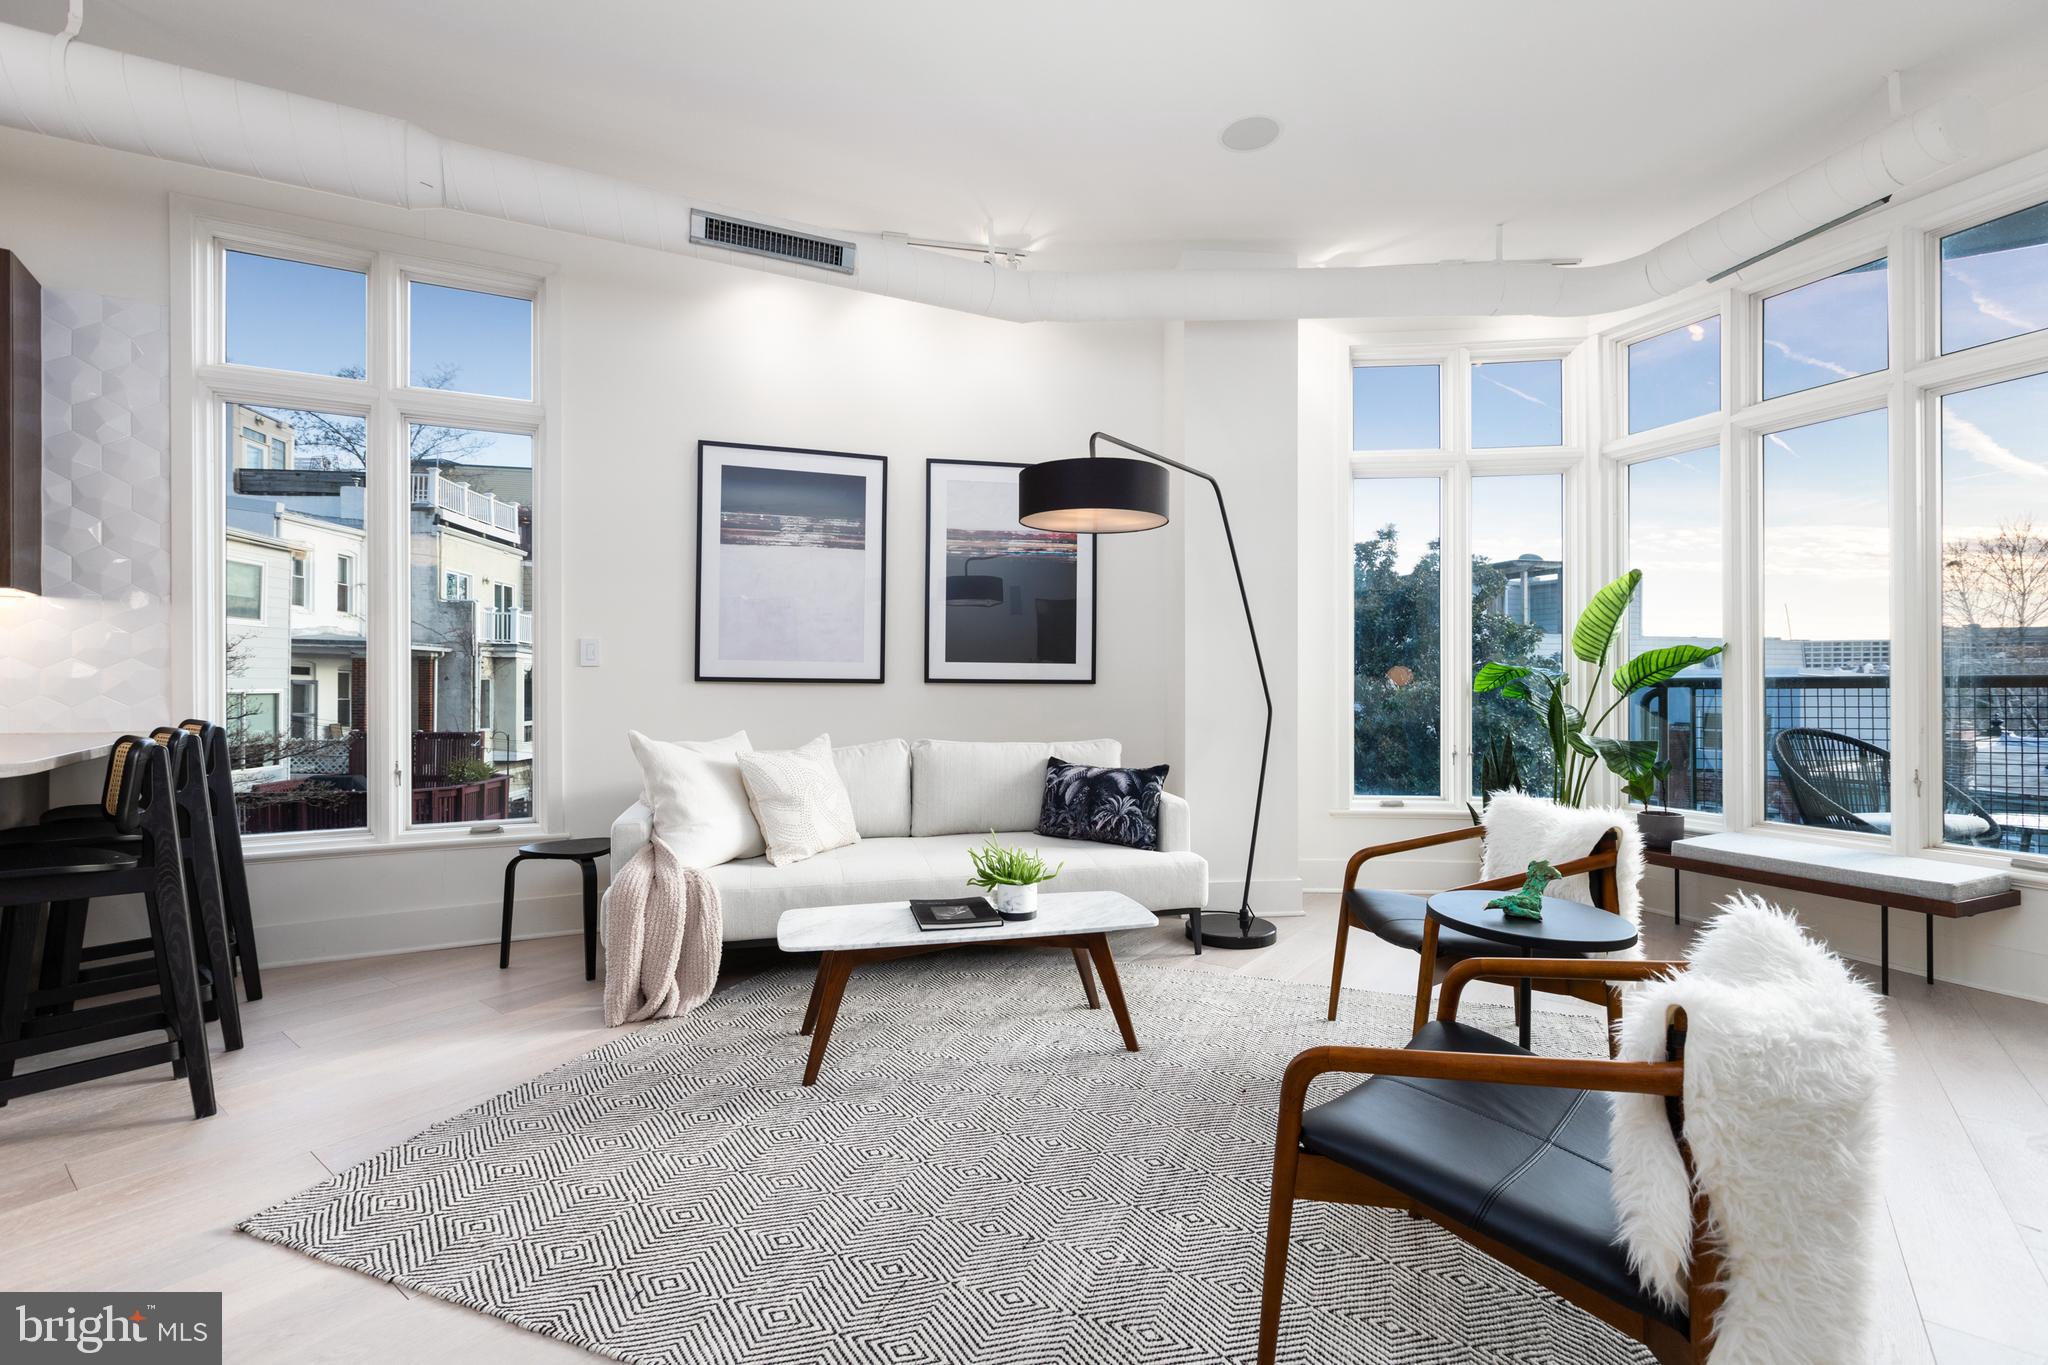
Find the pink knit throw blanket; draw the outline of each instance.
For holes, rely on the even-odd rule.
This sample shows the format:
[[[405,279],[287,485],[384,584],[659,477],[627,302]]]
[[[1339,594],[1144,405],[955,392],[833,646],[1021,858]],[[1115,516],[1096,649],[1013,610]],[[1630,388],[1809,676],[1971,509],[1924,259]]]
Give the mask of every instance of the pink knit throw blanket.
[[[651,1019],[669,1018],[692,1010],[707,999],[715,987],[722,951],[722,915],[717,890],[699,869],[685,869],[659,840],[650,841],[614,876],[606,901],[606,945],[605,1020],[610,1026]]]

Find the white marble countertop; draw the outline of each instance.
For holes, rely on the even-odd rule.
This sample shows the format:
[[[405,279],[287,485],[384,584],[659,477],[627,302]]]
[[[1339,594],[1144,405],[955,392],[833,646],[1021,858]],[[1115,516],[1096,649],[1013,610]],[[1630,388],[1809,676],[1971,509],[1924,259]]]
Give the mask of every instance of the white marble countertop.
[[[782,951],[815,952],[1012,940],[1077,934],[1114,932],[1157,926],[1157,917],[1134,900],[1117,892],[1075,892],[1071,893],[1040,893],[1036,918],[974,928],[937,930],[921,930],[905,901],[804,908],[785,912],[778,921],[777,938]]]
[[[0,779],[32,776],[76,763],[104,757],[112,748],[114,736],[104,732],[64,732],[40,733],[0,732]]]

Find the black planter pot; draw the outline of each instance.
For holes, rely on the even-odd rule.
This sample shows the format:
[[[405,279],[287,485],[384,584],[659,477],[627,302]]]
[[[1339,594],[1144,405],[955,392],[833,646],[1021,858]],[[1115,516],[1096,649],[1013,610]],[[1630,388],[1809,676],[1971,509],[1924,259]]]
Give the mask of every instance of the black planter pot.
[[[1659,852],[1668,851],[1674,842],[1686,836],[1684,813],[1667,810],[1646,810],[1638,811],[1637,820],[1639,831],[1647,848]]]

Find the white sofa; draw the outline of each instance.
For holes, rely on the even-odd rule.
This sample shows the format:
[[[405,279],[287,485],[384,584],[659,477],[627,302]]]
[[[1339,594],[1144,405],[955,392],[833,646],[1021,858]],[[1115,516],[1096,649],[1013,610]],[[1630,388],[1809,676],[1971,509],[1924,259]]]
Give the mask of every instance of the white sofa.
[[[1189,806],[1180,797],[1162,793],[1157,850],[1044,837],[1036,832],[1048,758],[1107,767],[1122,763],[1116,740],[987,743],[894,739],[834,750],[835,763],[849,791],[860,841],[778,868],[759,856],[704,869],[719,891],[727,941],[773,939],[779,915],[788,909],[963,894],[971,868],[967,852],[995,832],[1001,842],[1038,849],[1049,863],[1066,865],[1045,891],[1115,890],[1159,913],[1205,908],[1209,895],[1207,862],[1192,850]],[[652,838],[652,814],[644,799],[632,804],[611,826],[611,867],[615,873]]]

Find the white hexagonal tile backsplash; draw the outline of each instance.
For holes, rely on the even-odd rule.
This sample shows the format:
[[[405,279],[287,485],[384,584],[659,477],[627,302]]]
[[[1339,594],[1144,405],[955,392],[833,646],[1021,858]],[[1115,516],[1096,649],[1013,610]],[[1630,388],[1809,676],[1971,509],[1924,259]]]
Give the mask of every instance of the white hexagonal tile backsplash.
[[[44,594],[39,598],[0,600],[0,731],[142,730],[168,721],[170,642],[166,619],[169,593],[168,318],[165,306],[46,288],[43,294],[44,400]]]

